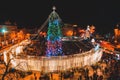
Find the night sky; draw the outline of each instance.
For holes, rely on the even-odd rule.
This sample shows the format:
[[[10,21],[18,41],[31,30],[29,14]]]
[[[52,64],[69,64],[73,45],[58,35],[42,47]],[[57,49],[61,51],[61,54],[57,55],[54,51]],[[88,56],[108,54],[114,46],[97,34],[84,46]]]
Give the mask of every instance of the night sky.
[[[113,29],[116,25],[116,24],[120,23],[120,5],[118,1],[116,0],[33,0],[18,0],[7,0],[9,1],[3,0],[5,1],[0,1],[0,23],[4,22],[5,21],[9,20],[13,22],[15,22],[19,25],[22,25],[26,27],[32,27],[30,26],[38,27],[42,25],[48,17],[48,16],[52,11],[52,7],[55,6],[56,6],[57,10],[56,11],[59,15],[64,23],[77,24],[77,25],[86,27],[88,25],[94,24],[93,25],[97,28],[95,29],[101,33],[103,32],[106,33],[113,31]]]

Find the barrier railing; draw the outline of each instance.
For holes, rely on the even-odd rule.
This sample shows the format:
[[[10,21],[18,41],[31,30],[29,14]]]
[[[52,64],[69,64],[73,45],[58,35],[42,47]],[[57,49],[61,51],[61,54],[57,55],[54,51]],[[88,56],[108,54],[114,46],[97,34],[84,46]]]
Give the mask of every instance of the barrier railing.
[[[93,48],[92,50],[82,53],[75,54],[66,56],[62,56],[50,57],[46,57],[32,56],[28,56],[25,58],[14,58],[14,60],[12,60],[12,67],[17,69],[20,70],[28,71],[29,70],[40,71],[49,72],[60,71],[69,70],[67,69],[82,67],[86,65],[90,65],[94,64],[100,60],[102,55],[102,49],[100,49],[96,51],[95,52]]]

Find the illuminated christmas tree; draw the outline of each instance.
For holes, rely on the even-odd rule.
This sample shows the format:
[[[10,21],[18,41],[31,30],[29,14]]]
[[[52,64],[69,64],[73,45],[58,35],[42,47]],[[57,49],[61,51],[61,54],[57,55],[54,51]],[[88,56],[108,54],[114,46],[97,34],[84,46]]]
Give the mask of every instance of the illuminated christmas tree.
[[[47,57],[52,56],[58,56],[63,55],[62,47],[62,43],[61,39],[62,35],[61,26],[61,20],[59,16],[55,11],[55,9],[57,8],[53,7],[53,11],[52,12],[49,16],[49,21],[47,35],[47,47],[46,56],[49,56]]]

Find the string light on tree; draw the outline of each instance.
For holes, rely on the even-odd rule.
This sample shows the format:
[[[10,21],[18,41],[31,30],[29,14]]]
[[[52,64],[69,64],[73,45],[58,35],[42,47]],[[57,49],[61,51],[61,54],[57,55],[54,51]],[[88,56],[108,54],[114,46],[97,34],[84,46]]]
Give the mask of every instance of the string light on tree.
[[[46,56],[58,56],[63,54],[62,47],[62,42],[61,38],[62,36],[61,25],[61,21],[59,15],[55,12],[56,8],[57,7],[53,6],[53,11],[52,12],[49,16],[49,20],[48,23],[49,21],[48,25],[47,38],[47,47]]]

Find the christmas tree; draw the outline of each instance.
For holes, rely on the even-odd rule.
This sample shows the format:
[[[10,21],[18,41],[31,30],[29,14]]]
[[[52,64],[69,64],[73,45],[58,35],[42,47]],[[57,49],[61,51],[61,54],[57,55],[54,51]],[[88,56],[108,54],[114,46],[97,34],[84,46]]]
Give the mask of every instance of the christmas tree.
[[[47,47],[46,56],[49,56],[47,57],[52,56],[58,56],[63,55],[62,48],[62,43],[61,39],[62,35],[61,26],[61,20],[59,16],[55,11],[55,9],[57,8],[53,7],[53,11],[52,12],[49,16],[49,21],[47,35]]]

